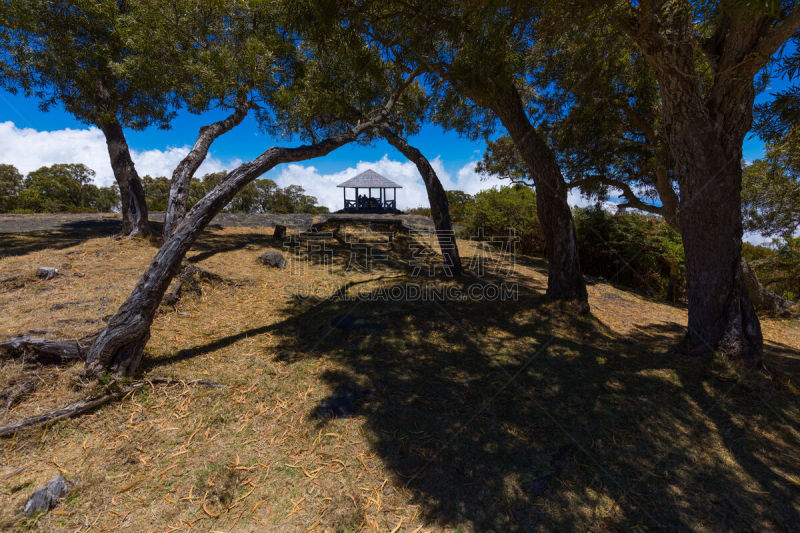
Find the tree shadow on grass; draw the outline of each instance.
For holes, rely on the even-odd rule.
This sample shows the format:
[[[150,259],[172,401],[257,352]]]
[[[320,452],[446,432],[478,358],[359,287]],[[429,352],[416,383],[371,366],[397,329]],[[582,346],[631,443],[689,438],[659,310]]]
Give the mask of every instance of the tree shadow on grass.
[[[67,222],[59,225],[58,229],[48,230],[27,231],[16,233],[3,233],[0,239],[0,257],[25,255],[45,249],[58,250],[76,246],[90,239],[113,236],[120,231],[121,225],[120,220],[85,221]]]
[[[645,328],[636,337],[618,338],[595,319],[574,314],[567,306],[549,301],[522,284],[516,301],[376,302],[324,300],[294,302],[288,311],[294,316],[272,332],[280,335],[279,359],[289,364],[304,357],[327,357],[341,367],[324,375],[331,388],[355,382],[374,391],[374,397],[361,411],[377,452],[397,482],[410,490],[429,523],[452,527],[460,525],[480,531],[510,531],[627,528],[789,529],[799,518],[796,485],[791,476],[797,473],[795,393],[766,385],[759,394],[769,391],[770,408],[745,384],[722,381],[703,363],[671,353],[678,331],[668,324]],[[332,319],[348,314],[388,325],[385,329],[330,330]]]
[[[228,346],[242,339],[268,333],[279,341],[274,358],[287,366],[312,357],[326,358],[336,366],[322,376],[331,391],[342,385],[372,390],[374,396],[358,410],[374,449],[397,484],[407,488],[429,524],[486,531],[649,529],[788,530],[800,521],[796,474],[800,470],[797,395],[800,353],[788,346],[770,345],[766,364],[779,366],[782,374],[771,382],[747,373],[732,374],[712,361],[682,357],[673,351],[685,328],[671,323],[644,325],[627,337],[618,336],[594,317],[577,315],[569,305],[547,300],[535,285],[519,281],[516,299],[490,299],[486,290],[469,293],[472,286],[503,281],[465,277],[447,281],[374,277],[344,286],[326,296],[294,298],[282,310],[289,318],[150,361],[148,368],[189,358]],[[409,284],[460,288],[441,301],[407,298]],[[399,257],[392,267],[408,275],[408,262]],[[335,264],[341,267],[345,256],[334,251]],[[307,424],[330,423],[308,416]]]

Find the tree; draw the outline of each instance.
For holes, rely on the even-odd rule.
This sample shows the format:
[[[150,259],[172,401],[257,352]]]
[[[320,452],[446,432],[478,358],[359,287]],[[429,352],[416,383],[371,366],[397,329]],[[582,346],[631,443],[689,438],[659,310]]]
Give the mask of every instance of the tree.
[[[13,92],[19,90],[40,100],[42,109],[46,110],[58,103],[79,120],[99,128],[104,134],[113,171],[121,194],[122,231],[126,236],[147,235],[149,231],[144,191],[134,165],[124,133],[124,128],[139,129],[152,125],[166,127],[172,115],[174,100],[169,81],[170,72],[153,56],[143,61],[132,57],[130,47],[126,46],[125,32],[131,3],[112,0],[94,1],[10,0],[0,5],[0,85]]]
[[[46,211],[56,212],[87,207],[88,196],[86,188],[91,182],[95,172],[82,164],[56,164],[48,167],[42,167],[28,174],[25,179],[24,184],[25,188],[36,190],[40,196],[47,201]]]
[[[473,201],[472,195],[459,190],[448,190],[446,193],[450,213],[453,222],[458,223],[462,222],[466,215],[466,211],[468,207]]]
[[[381,133],[385,139],[408,159],[415,164],[425,184],[430,206],[431,215],[442,255],[445,271],[451,274],[459,274],[462,270],[462,266],[456,240],[451,221],[447,196],[435,171],[426,157],[416,148],[412,146],[403,138],[389,124],[383,124],[380,128]]]
[[[779,237],[788,241],[800,228],[800,156],[798,152],[797,137],[793,135],[782,142],[768,146],[765,157],[755,161],[744,168],[742,194],[745,229],[757,232],[766,237]]]
[[[9,212],[13,210],[17,207],[17,198],[22,187],[22,183],[23,177],[13,165],[5,164],[0,164],[0,212]]]
[[[271,60],[278,87],[265,93],[270,97],[263,104],[262,118],[271,118],[273,124],[285,134],[298,134],[311,140],[308,144],[291,148],[271,147],[253,160],[243,163],[220,180],[214,188],[199,200],[173,228],[129,296],[87,351],[86,374],[96,375],[109,371],[117,375],[129,375],[137,371],[157,308],[172,279],[179,270],[186,253],[209,222],[248,184],[278,164],[320,157],[345,144],[356,141],[368,142],[376,135],[375,128],[388,119],[402,123],[405,109],[415,106],[413,100],[405,97],[415,79],[383,59],[358,40],[325,39],[321,42],[300,38],[284,39],[297,13],[280,2],[259,4],[247,15],[251,6],[234,1],[202,5],[213,11],[207,16],[220,20],[224,31],[238,30],[237,21],[255,17],[270,23],[255,33],[252,27],[241,29],[264,45],[260,54]],[[282,54],[289,54],[298,61],[280,61]],[[238,11],[236,16],[230,16],[230,10]],[[345,38],[350,30],[342,29]],[[194,30],[203,33],[203,26]],[[240,18],[239,9],[246,10]],[[286,41],[292,45],[286,50]]]
[[[142,179],[142,183],[148,208],[151,211],[166,211],[170,187],[170,181],[168,178],[161,176],[154,178],[146,174]]]
[[[460,2],[430,2],[416,1],[389,4],[367,0],[353,0],[346,3],[345,17],[382,47],[383,52],[407,63],[409,69],[419,68],[428,74],[428,84],[436,101],[436,109],[431,115],[438,123],[472,136],[488,135],[498,120],[505,128],[525,162],[536,186],[538,215],[543,227],[548,261],[548,296],[573,301],[588,312],[588,296],[581,273],[571,212],[567,203],[567,187],[553,151],[531,121],[524,96],[520,91],[520,83],[526,74],[522,66],[525,51],[536,41],[535,23],[539,14],[535,3],[508,3],[499,6],[495,3],[465,5]]]
[[[529,91],[536,94],[541,125],[557,154],[560,166],[564,169],[570,188],[578,188],[584,195],[602,202],[613,193],[623,197],[618,209],[632,208],[661,216],[680,233],[676,171],[661,118],[658,84],[652,69],[630,40],[615,30],[605,16],[589,17],[577,23],[566,23],[555,16],[540,34],[540,43],[529,55],[528,61],[537,68]],[[488,143],[483,159],[477,166],[477,170],[498,175],[515,183],[532,184],[521,157],[508,137],[501,137]],[[746,264],[742,266],[750,296],[759,310],[777,314],[785,313],[790,303],[765,288]]]
[[[689,353],[705,353],[718,350],[749,365],[760,365],[763,342],[760,325],[745,285],[741,263],[742,216],[741,212],[742,142],[752,123],[752,111],[756,88],[754,79],[786,41],[796,35],[800,24],[800,12],[790,3],[769,2],[764,4],[730,1],[715,3],[681,1],[650,0],[622,5],[609,3],[614,23],[632,39],[652,69],[658,82],[662,119],[680,187],[679,219],[686,259],[689,324],[685,347]]]

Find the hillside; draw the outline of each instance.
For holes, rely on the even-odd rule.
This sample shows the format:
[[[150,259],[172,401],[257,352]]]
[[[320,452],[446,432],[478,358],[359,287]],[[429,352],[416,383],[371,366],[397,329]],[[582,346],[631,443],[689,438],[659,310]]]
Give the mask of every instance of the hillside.
[[[518,257],[514,266],[491,252],[487,272],[447,281],[423,281],[430,288],[485,297],[436,301],[380,301],[395,288],[415,282],[407,241],[385,249],[387,259],[364,271],[354,269],[345,245],[326,244],[330,267],[272,244],[267,228],[226,227],[207,231],[188,256],[190,262],[231,282],[202,284],[202,294],[187,295],[175,306],[164,306],[155,322],[145,356],[144,377],[183,380],[182,386],[155,383],[87,415],[0,438],[0,529],[296,531],[509,531],[640,528],[719,530],[788,530],[800,521],[800,324],[795,320],[763,320],[770,376],[681,356],[675,349],[686,325],[686,311],[595,279],[589,287],[591,316],[544,298],[546,271],[540,258]],[[98,331],[126,297],[157,249],[141,241],[119,240],[80,227],[3,235],[0,263],[0,338],[27,332],[54,338],[80,338]],[[60,367],[4,357],[0,366],[0,391],[36,376],[34,389],[0,414],[0,426],[45,412],[100,392],[97,384],[82,384],[80,362]],[[60,472],[76,485],[64,502],[47,515],[26,520],[20,510],[31,492]],[[257,261],[259,254],[278,249],[288,257],[289,270],[270,269]],[[31,275],[40,266],[58,266],[61,275],[46,282]],[[492,300],[489,285],[514,287],[514,299]],[[465,265],[483,249],[459,241]],[[190,385],[193,380],[209,380],[225,386],[212,388]],[[335,401],[348,394],[341,418]],[[362,235],[362,242],[374,244],[375,236]]]

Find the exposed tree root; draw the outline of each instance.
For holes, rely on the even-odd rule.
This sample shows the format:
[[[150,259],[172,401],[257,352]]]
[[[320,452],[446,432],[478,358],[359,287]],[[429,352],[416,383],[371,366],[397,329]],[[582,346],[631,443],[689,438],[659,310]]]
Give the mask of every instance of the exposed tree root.
[[[163,298],[162,303],[168,305],[176,305],[186,293],[198,296],[202,295],[202,282],[215,283],[221,283],[227,285],[232,285],[236,282],[232,281],[188,263],[185,263],[180,272],[173,282],[170,288]]]
[[[113,391],[108,392],[96,397],[78,401],[63,408],[17,422],[0,428],[0,437],[11,435],[22,428],[38,426],[50,422],[74,417],[91,411],[107,403],[120,398],[145,387],[157,384],[215,387],[226,387],[226,385],[206,380],[183,381],[164,378],[150,378]]]
[[[100,332],[75,340],[53,340],[40,337],[30,337],[26,335],[20,335],[7,340],[0,342],[0,353],[4,353],[13,357],[18,357],[32,354],[37,362],[51,364],[58,364],[70,361],[81,360],[91,344]]]

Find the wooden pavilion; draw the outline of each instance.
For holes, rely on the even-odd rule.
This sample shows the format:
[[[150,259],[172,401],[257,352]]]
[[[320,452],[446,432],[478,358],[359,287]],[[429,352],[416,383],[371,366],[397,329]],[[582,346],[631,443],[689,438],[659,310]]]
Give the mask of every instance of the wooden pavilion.
[[[396,190],[403,187],[370,169],[336,186],[343,189],[344,208],[342,212],[353,213],[360,212],[371,213],[398,212],[396,205]],[[354,199],[347,199],[347,189],[355,189]],[[387,192],[390,188],[393,192],[392,199],[388,199]],[[378,196],[373,198],[373,190],[377,190]],[[358,194],[360,189],[363,194]]]

